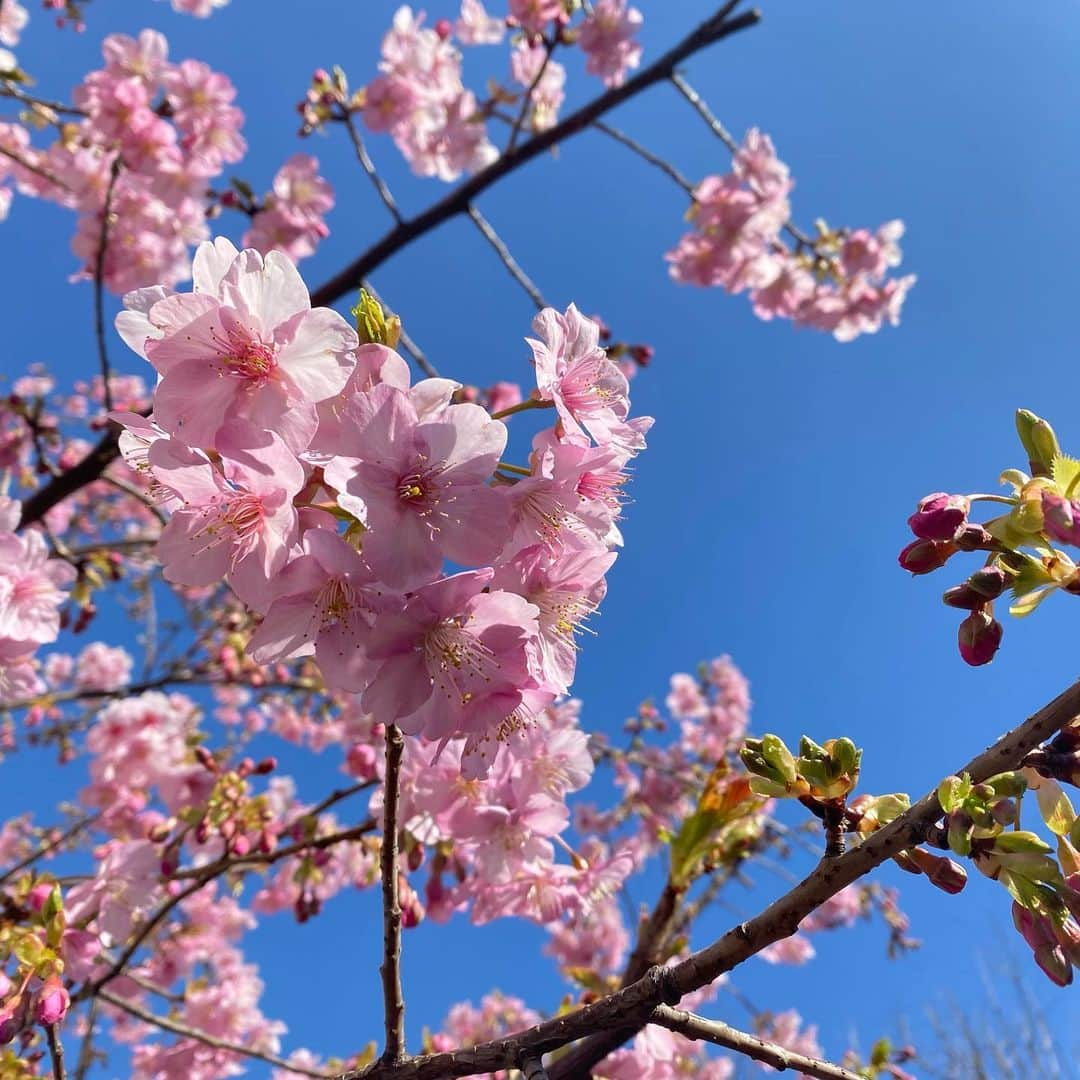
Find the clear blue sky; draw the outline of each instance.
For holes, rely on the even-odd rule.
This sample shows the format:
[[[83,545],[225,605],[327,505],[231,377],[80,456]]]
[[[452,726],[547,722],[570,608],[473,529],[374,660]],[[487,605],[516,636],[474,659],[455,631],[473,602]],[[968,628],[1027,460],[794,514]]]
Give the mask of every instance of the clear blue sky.
[[[850,344],[754,318],[745,299],[673,285],[661,257],[679,236],[686,199],[671,182],[598,134],[586,134],[517,173],[480,203],[552,304],[602,312],[621,337],[655,345],[654,366],[632,385],[636,410],[658,419],[637,467],[620,557],[596,636],[583,651],[576,690],[585,702],[585,726],[613,733],[643,697],[664,694],[668,674],[728,651],[752,680],[755,727],[788,737],[849,735],[865,747],[862,789],[920,793],[1076,678],[1077,600],[1056,596],[1028,623],[1007,622],[1003,652],[990,668],[968,670],[955,653],[956,616],[936,599],[952,577],[911,580],[894,563],[914,501],[929,490],[991,490],[1000,468],[1020,464],[1011,413],[1020,404],[1050,417],[1067,447],[1079,450],[1076,288],[1080,12],[1075,5],[914,5],[766,0],[764,23],[694,59],[687,72],[734,133],[755,124],[771,134],[798,181],[793,200],[798,221],[874,226],[894,216],[906,220],[905,269],[920,275],[900,328]],[[339,133],[300,144],[294,108],[314,67],[342,63],[357,86],[368,80],[395,2],[237,0],[206,22],[184,19],[150,0],[90,4],[87,33],[56,35],[38,10],[19,55],[47,96],[62,96],[94,62],[104,32],[156,26],[168,34],[173,60],[193,55],[227,72],[238,86],[252,152],[238,171],[262,191],[278,164],[299,148],[318,154],[339,195],[328,241],[301,269],[314,286],[384,231],[387,219]],[[1014,956],[1029,970],[1004,891],[980,880],[953,899],[910,877],[884,872],[880,880],[899,883],[922,952],[889,963],[879,924],[817,939],[819,960],[795,972],[750,961],[735,980],[755,1003],[798,1010],[821,1027],[828,1052],[838,1055],[854,1032],[865,1046],[905,1015],[917,1035],[927,1028],[922,1014]],[[393,260],[373,280],[442,371],[475,383],[530,376],[523,345],[532,308],[466,221],[454,221]],[[375,966],[380,934],[369,899],[345,896],[303,928],[280,915],[250,940],[268,982],[265,1011],[290,1022],[287,1045],[347,1053],[380,1030]],[[19,198],[0,232],[4,253],[5,373],[38,359],[69,380],[94,371],[90,287],[69,285],[71,214]],[[405,969],[411,1039],[440,1021],[449,1003],[498,987],[544,1009],[555,1006],[563,986],[536,948],[543,935],[504,921],[476,931],[460,923],[408,935]],[[674,93],[660,86],[611,118],[695,178],[728,169],[727,153]],[[644,0],[646,60],[715,6],[698,0]],[[370,148],[408,213],[440,196],[441,184],[413,179],[387,140]],[[1034,970],[1030,981],[1075,1052],[1076,996],[1052,988]],[[782,886],[758,870],[760,892],[735,892],[707,926],[719,931]],[[336,773],[329,759],[298,778],[312,793]],[[715,1013],[745,1025],[740,1006],[722,996]],[[572,102],[598,88],[572,71]],[[127,371],[141,364],[115,340],[114,359]],[[41,759],[25,776],[54,777],[52,763]],[[432,0],[431,15],[453,14],[451,3]],[[497,53],[465,60],[481,72]]]

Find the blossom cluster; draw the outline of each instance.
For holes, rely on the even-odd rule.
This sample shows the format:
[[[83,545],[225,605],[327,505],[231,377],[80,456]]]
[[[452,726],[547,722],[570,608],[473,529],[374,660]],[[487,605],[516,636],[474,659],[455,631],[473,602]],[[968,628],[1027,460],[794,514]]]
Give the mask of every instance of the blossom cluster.
[[[66,589],[74,582],[75,573],[67,563],[49,558],[49,550],[43,535],[35,530],[17,534],[21,510],[19,502],[0,495],[0,701],[27,696],[41,687],[31,659],[40,646],[55,641],[60,631],[61,608],[67,598]]]
[[[235,105],[236,90],[229,79],[198,60],[169,61],[166,37],[146,29],[136,39],[115,33],[103,41],[104,68],[89,73],[74,93],[75,121],[69,122],[47,105],[37,105],[26,117],[37,125],[53,124],[59,137],[48,149],[36,149],[24,124],[0,122],[0,145],[8,152],[0,166],[0,218],[7,215],[13,185],[23,194],[48,199],[79,213],[73,249],[83,262],[81,277],[101,276],[107,288],[122,292],[160,282],[172,284],[188,276],[190,246],[207,239],[213,180],[243,157],[247,147],[241,132],[245,114]],[[251,227],[244,242],[265,251],[277,245],[296,259],[310,254],[328,231],[323,216],[333,205],[333,195],[314,158],[299,153],[286,162],[273,180],[273,189],[259,205],[250,207]],[[234,192],[225,192],[223,205],[235,205]]]
[[[612,87],[623,83],[627,71],[639,65],[642,50],[635,37],[643,21],[640,12],[622,0],[599,0],[571,32],[565,4],[548,0],[511,0],[505,20],[489,15],[479,0],[463,0],[458,21],[440,20],[430,27],[408,5],[399,8],[382,42],[380,74],[366,86],[361,96],[364,123],[372,132],[387,132],[416,173],[449,181],[466,172],[477,172],[493,162],[500,154],[488,134],[486,122],[504,103],[521,109],[516,126],[536,133],[554,126],[565,97],[566,68],[552,56],[558,46],[574,41],[586,55],[586,69]],[[481,102],[463,83],[461,46],[497,44],[503,40],[508,25],[512,30],[509,86],[497,88],[489,99]],[[321,123],[320,107],[330,87],[317,73],[304,116],[309,129]]]
[[[794,185],[787,165],[778,158],[770,138],[753,128],[735,151],[732,172],[708,177],[695,187],[688,217],[693,227],[667,256],[674,281],[706,287],[718,286],[733,294],[748,291],[755,315],[763,319],[786,318],[798,325],[826,331],[842,342],[879,329],[885,320],[896,326],[907,293],[915,281],[914,276],[888,277],[889,270],[899,264],[903,223],[892,220],[875,231],[864,229],[831,231],[821,223],[816,239],[800,238],[792,249],[783,242],[783,232],[790,227],[791,210],[789,196]]]
[[[166,579],[178,585],[203,588],[225,579],[247,607],[263,616],[248,649],[260,664],[314,655],[328,688],[357,693],[380,721],[438,741],[466,735],[462,766],[473,776],[485,773],[501,743],[569,688],[575,665],[575,631],[599,602],[620,535],[616,524],[627,463],[643,446],[648,419],[629,420],[626,380],[599,345],[599,328],[571,307],[563,316],[549,309],[537,316],[532,346],[538,386],[531,405],[554,408],[557,422],[534,437],[530,468],[499,471],[508,435],[506,424],[476,404],[453,402],[458,383],[438,378],[411,385],[405,362],[385,344],[365,344],[335,311],[311,308],[307,290],[292,263],[278,252],[239,251],[220,238],[199,248],[193,265],[194,293],[175,295],[160,285],[130,294],[116,323],[123,338],[160,373],[151,419],[125,414],[121,448],[130,464],[143,471],[170,517],[156,548]],[[444,574],[446,561],[471,569]]]

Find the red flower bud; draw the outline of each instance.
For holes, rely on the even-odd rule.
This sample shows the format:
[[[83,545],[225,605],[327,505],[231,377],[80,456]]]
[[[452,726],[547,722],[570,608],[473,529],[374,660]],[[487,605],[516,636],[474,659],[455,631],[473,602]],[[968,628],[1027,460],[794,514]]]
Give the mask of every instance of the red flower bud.
[[[966,497],[944,493],[935,493],[926,497],[919,502],[917,510],[907,521],[916,536],[925,539],[943,541],[952,540],[960,529],[966,524],[970,505],[969,501]]]
[[[980,666],[990,662],[1000,646],[1003,634],[1003,628],[988,611],[974,611],[960,625],[958,633],[958,644],[961,655],[965,662],[972,666]]]
[[[918,539],[907,545],[901,552],[897,560],[902,568],[916,575],[929,573],[944,565],[957,549],[953,543]]]
[[[971,588],[967,582],[946,590],[942,597],[943,602],[948,606],[964,610],[973,611],[979,610],[987,603],[987,599]]]
[[[434,30],[441,40],[446,40],[451,36],[453,29],[452,25],[449,19],[445,18],[441,18],[434,24]]]

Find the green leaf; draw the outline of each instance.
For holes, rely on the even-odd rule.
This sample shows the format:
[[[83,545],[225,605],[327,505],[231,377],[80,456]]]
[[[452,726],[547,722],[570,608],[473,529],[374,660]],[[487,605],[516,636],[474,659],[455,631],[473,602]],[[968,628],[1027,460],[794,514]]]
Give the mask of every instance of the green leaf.
[[[1051,477],[1066,497],[1071,497],[1072,490],[1080,479],[1080,461],[1066,455],[1058,453],[1051,462]]]
[[[1076,814],[1070,801],[1059,783],[1053,780],[1043,780],[1035,792],[1039,810],[1048,828],[1057,836],[1066,836],[1077,819]]]
[[[994,851],[999,853],[1018,854],[1047,854],[1053,849],[1035,833],[1027,831],[1011,831],[1000,834],[995,840]]]
[[[1047,586],[1026,593],[1017,597],[1009,608],[1010,615],[1019,618],[1025,617],[1030,614],[1048,597],[1055,591],[1055,586]]]

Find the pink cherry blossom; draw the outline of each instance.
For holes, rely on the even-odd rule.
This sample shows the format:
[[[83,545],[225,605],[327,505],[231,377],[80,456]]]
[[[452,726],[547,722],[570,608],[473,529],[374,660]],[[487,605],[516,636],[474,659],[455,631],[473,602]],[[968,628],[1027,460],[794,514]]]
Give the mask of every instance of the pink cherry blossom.
[[[497,553],[505,535],[506,504],[488,484],[507,441],[506,425],[491,419],[484,409],[472,404],[450,405],[436,420],[422,420],[410,394],[384,382],[357,396],[343,409],[343,423],[354,441],[356,457],[337,457],[324,470],[327,483],[366,506],[364,555],[372,569],[391,586],[404,587],[430,580],[438,573],[445,557],[465,566],[482,563]]]
[[[162,377],[155,394],[155,419],[162,428],[192,446],[213,447],[221,429],[229,420],[244,419],[278,433],[295,451],[307,448],[317,428],[316,404],[341,391],[355,362],[356,334],[335,311],[323,308],[311,309],[307,289],[290,259],[275,251],[264,257],[250,248],[236,255],[213,289],[205,288],[217,275],[229,247],[204,244],[195,258],[196,292],[167,297],[149,310],[150,323],[166,321],[172,329],[145,341],[145,352]],[[168,316],[158,315],[159,306],[167,310]]]
[[[375,623],[368,655],[378,668],[363,697],[363,707],[385,722],[397,722],[406,732],[440,740],[458,734],[468,735],[466,753],[505,735],[514,725],[515,713],[522,704],[525,691],[534,685],[538,609],[519,596],[501,591],[485,592],[492,572],[464,572],[417,589],[400,614],[383,614]]]
[[[627,0],[597,0],[581,28],[578,43],[587,56],[586,68],[589,73],[601,77],[607,86],[617,86],[623,83],[627,70],[639,66],[642,47],[634,39],[644,21],[640,11],[628,5]]]
[[[360,555],[336,534],[323,529],[311,529],[304,535],[304,554],[292,560],[272,584],[275,598],[248,646],[249,655],[260,664],[313,654],[329,687],[358,692],[366,686],[370,674],[364,649],[370,634],[375,611],[390,604],[380,596],[376,581]]]
[[[184,506],[172,515],[155,549],[167,579],[182,585],[211,585],[225,576],[240,597],[257,608],[267,602],[267,585],[283,568],[299,538],[297,516],[291,500],[304,484],[304,470],[277,435],[260,431],[243,421],[234,421],[221,430],[218,441],[223,456],[220,472],[206,457],[169,438],[157,441],[149,449],[150,466],[157,481],[183,501]]]
[[[505,35],[505,23],[503,19],[488,14],[480,0],[461,0],[460,16],[455,25],[455,33],[459,41],[465,45],[499,44]]]

